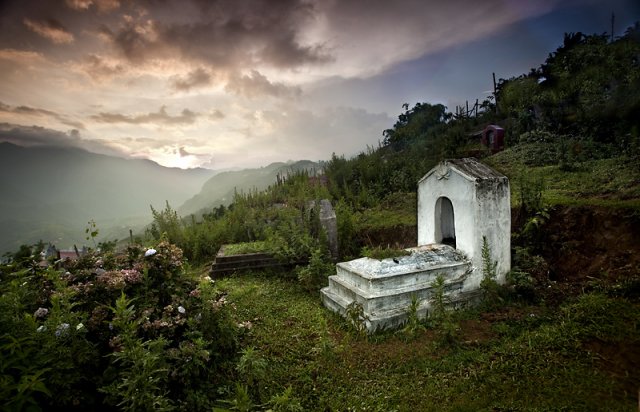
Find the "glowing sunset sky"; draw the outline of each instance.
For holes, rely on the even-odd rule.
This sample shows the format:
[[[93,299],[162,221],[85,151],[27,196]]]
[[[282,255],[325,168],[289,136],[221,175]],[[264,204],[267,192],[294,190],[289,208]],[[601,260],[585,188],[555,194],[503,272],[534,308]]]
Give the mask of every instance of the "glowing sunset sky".
[[[611,13],[616,13],[615,34],[620,34],[640,17],[640,3],[636,0],[474,0],[421,1],[355,0],[221,0],[54,0],[26,1],[0,1],[0,140],[25,145],[46,144],[82,147],[94,152],[129,157],[147,157],[165,166],[222,168],[262,166],[274,161],[328,159],[332,152],[349,156],[379,143],[382,131],[392,126],[404,103],[442,103],[453,109],[454,105],[485,98],[492,87],[491,72],[504,79],[538,66],[562,42],[563,32],[603,33],[610,31]]]

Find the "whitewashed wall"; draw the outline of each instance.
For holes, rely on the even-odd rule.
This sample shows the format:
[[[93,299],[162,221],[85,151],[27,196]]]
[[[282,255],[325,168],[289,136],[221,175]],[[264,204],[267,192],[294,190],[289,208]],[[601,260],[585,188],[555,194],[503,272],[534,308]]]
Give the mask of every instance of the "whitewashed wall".
[[[457,171],[455,167],[441,163],[424,176],[419,183],[418,192],[418,246],[441,242],[436,205],[440,197],[447,197],[453,205],[457,249],[465,253],[471,260],[475,268],[474,272],[465,283],[464,290],[477,289],[482,278],[482,237],[486,235],[492,254],[492,259],[498,262],[497,268],[498,282],[504,283],[506,274],[510,269],[510,233],[511,219],[509,182],[506,177],[499,179],[493,178],[485,179],[471,178]]]

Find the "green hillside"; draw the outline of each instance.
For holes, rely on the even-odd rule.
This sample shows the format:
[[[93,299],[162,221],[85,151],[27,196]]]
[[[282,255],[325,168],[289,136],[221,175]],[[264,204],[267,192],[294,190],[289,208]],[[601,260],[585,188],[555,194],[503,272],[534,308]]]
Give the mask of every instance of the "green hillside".
[[[181,215],[200,214],[220,205],[227,206],[233,202],[235,193],[246,193],[256,190],[262,191],[275,183],[278,177],[285,177],[291,174],[303,171],[320,172],[318,163],[309,161],[299,161],[288,163],[274,163],[261,168],[222,172],[215,175],[205,182],[200,192],[185,202],[177,210]]]

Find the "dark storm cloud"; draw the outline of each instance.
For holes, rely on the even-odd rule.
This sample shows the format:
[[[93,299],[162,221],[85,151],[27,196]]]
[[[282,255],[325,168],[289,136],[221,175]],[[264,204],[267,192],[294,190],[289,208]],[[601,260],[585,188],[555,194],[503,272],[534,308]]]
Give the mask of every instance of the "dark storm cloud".
[[[72,43],[75,39],[72,33],[70,33],[66,27],[62,25],[59,21],[53,18],[49,18],[39,21],[33,20],[26,17],[23,21],[26,27],[43,37],[44,37],[57,44],[61,44]]]
[[[186,76],[181,77],[179,76],[171,79],[171,86],[174,90],[179,91],[188,91],[192,89],[200,87],[207,86],[211,84],[213,80],[213,74],[202,68],[198,68],[188,73]]]
[[[81,69],[92,78],[96,80],[100,80],[124,74],[128,69],[121,64],[110,62],[100,56],[93,54],[89,54],[84,60],[86,61],[81,65]]]
[[[264,95],[268,95],[276,97],[295,97],[301,95],[301,89],[298,87],[291,87],[282,83],[274,82],[270,82],[266,77],[256,70],[252,70],[250,75],[243,75],[235,74],[231,75],[225,89],[238,95],[249,97],[255,97]]]
[[[37,116],[53,118],[63,124],[79,129],[85,129],[85,126],[81,122],[73,121],[58,113],[49,110],[31,107],[22,105],[18,106],[10,106],[0,101],[0,112],[9,113],[21,116]]]
[[[80,11],[84,11],[88,10],[92,7],[96,7],[99,12],[108,12],[120,8],[120,1],[116,0],[65,0],[65,3],[69,8]]]
[[[172,116],[166,112],[166,106],[162,106],[158,112],[154,112],[132,116],[130,116],[118,113],[112,113],[102,112],[96,115],[90,117],[97,122],[108,123],[148,124],[181,125],[188,124],[192,124],[197,120],[200,115],[188,109],[183,109],[180,115]]]
[[[124,156],[123,152],[102,141],[83,139],[79,131],[74,129],[66,133],[60,131],[38,126],[26,126],[7,123],[0,123],[0,142],[7,142],[26,147],[39,146],[70,147],[81,148],[96,153],[119,156]]]
[[[153,9],[149,14],[137,17],[128,16],[119,28],[102,28],[102,33],[110,38],[114,46],[130,61],[138,63],[155,58],[176,58],[208,64],[217,69],[223,69],[244,66],[267,65],[280,68],[293,68],[301,65],[321,63],[330,60],[322,44],[302,45],[298,30],[313,16],[312,4],[296,0],[274,1],[244,1],[193,2],[200,10],[198,17],[188,22],[155,18]],[[155,10],[159,16],[161,11],[159,5]]]

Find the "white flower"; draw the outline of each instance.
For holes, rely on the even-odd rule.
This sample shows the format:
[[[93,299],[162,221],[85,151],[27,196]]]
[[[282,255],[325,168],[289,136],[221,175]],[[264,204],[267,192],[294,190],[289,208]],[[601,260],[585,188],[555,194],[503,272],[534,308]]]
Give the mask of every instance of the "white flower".
[[[145,257],[149,257],[154,255],[158,252],[155,249],[151,248],[145,252]]]
[[[36,318],[43,318],[48,314],[49,310],[45,308],[41,307],[40,307],[35,311],[34,316]]]
[[[78,331],[82,329],[83,327],[84,329],[84,327],[83,323],[79,323],[76,327],[77,332]]]
[[[178,308],[178,312],[182,314],[185,314],[186,313],[186,309],[182,306],[179,306]]]
[[[237,326],[238,328],[245,329],[250,329],[254,326],[253,325],[251,321],[243,321],[245,322],[238,323]]]
[[[43,325],[39,326],[36,330],[38,332],[43,332],[47,330],[45,329],[47,329],[45,325]]]
[[[60,337],[62,335],[66,333],[70,326],[68,323],[61,323],[57,328],[55,332],[56,337]]]

